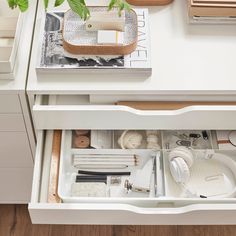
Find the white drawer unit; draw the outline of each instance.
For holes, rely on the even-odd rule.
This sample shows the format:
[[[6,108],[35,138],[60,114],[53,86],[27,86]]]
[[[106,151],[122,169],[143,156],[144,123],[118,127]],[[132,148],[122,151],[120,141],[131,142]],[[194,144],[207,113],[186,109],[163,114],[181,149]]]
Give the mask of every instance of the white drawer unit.
[[[48,202],[48,194],[52,186],[49,186],[50,180],[50,174],[51,158],[56,155],[55,151],[58,147],[53,140],[61,131],[52,132],[54,131],[38,131],[38,141],[36,154],[32,194],[31,201],[29,205],[29,210],[32,222],[38,224],[145,224],[149,225],[162,224],[235,224],[236,202],[235,198],[204,199],[196,198],[176,198],[172,197],[166,198],[160,198],[130,199],[128,202],[121,199],[109,199],[105,202],[97,199],[85,198],[78,203],[64,203],[55,199],[51,202]],[[55,195],[57,195],[57,187],[53,186]],[[58,167],[54,162],[54,168]]]
[[[55,143],[53,140],[61,131],[53,131],[53,129],[94,129],[98,130],[107,129],[124,129],[134,130],[149,129],[174,130],[198,129],[235,129],[236,106],[232,103],[228,104],[222,104],[202,103],[184,108],[173,110],[169,107],[157,111],[136,109],[123,105],[92,105],[87,97],[83,96],[61,96],[52,96],[47,99],[40,97],[37,98],[33,111],[34,121],[38,131],[33,184],[31,201],[29,205],[29,210],[32,222],[38,224],[144,224],[148,225],[163,224],[235,224],[236,204],[236,198],[225,198],[205,199],[195,198],[157,197],[141,199],[131,199],[127,201],[110,199],[106,202],[88,198],[76,203],[66,203],[58,200],[57,191],[57,182],[54,182],[53,190],[57,200],[52,201],[48,201],[48,195],[52,187],[50,184],[50,176],[51,160],[55,155]],[[58,168],[54,162],[54,168]]]
[[[54,138],[59,136],[60,130],[64,133],[74,129],[105,130],[141,130],[145,129],[168,130],[236,130],[236,124],[236,90],[234,57],[236,32],[233,25],[216,25],[195,26],[187,24],[187,10],[185,15],[186,1],[177,1],[161,10],[157,7],[150,9],[150,24],[151,54],[153,70],[152,75],[147,78],[124,77],[116,73],[101,76],[93,73],[84,74],[80,76],[63,73],[59,74],[45,73],[43,80],[38,78],[35,69],[37,65],[41,23],[44,13],[43,3],[39,1],[27,88],[37,137],[37,142],[32,193],[29,209],[32,222],[38,224],[144,224],[148,225],[185,224],[236,224],[236,198],[203,199],[197,198],[157,197],[142,199],[130,199],[126,201],[119,199],[110,199],[106,202],[102,202],[96,199],[86,198],[76,203],[62,202],[57,195],[57,183],[55,175],[51,176],[51,171],[58,169],[58,147],[59,139],[55,147]],[[126,103],[113,104],[120,101],[210,101],[208,102],[190,102],[182,106],[165,107],[161,106],[144,110],[138,106]],[[67,10],[68,6],[63,6],[59,9]]]
[[[25,91],[27,80],[29,61],[30,56],[37,3],[37,0],[32,0],[29,5],[28,10],[23,14],[19,13],[19,8],[13,10],[9,8],[7,1],[0,0],[0,38],[3,37],[0,41],[0,118],[0,203],[25,203],[29,202],[31,190],[33,170],[33,156],[35,145],[35,139],[31,122],[31,115],[28,106],[27,96]]]

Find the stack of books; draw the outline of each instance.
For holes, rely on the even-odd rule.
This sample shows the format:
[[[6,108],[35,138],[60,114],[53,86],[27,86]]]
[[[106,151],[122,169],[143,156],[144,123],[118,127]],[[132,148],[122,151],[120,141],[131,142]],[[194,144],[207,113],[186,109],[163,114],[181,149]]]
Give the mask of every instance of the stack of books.
[[[197,19],[214,20],[221,22],[231,22],[236,20],[236,1],[234,0],[188,0],[188,4],[189,14],[190,18],[197,20]]]
[[[44,78],[51,74],[55,74],[55,78],[65,75],[62,73],[70,74],[71,77],[82,77],[78,74],[106,74],[111,73],[116,74],[122,77],[128,76],[130,79],[130,76],[136,78],[140,76],[145,78],[150,76],[152,72],[149,27],[149,18],[148,9],[139,8],[135,10],[137,14],[139,23],[138,28],[138,44],[136,50],[132,53],[128,55],[81,55],[71,54],[64,50],[63,45],[62,27],[64,16],[64,12],[47,12],[45,22],[42,20],[41,33],[41,37],[39,51],[38,61],[36,69],[38,79]]]
[[[16,63],[16,57],[20,34],[21,29],[20,22],[20,14],[18,10],[17,9],[13,10],[8,7],[7,1],[0,1],[0,79],[14,79],[14,67]]]

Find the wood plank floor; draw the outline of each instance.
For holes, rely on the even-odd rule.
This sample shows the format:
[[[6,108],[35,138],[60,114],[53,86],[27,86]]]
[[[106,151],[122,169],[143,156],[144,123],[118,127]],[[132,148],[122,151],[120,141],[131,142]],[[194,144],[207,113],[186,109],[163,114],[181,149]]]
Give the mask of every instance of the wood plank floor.
[[[236,236],[236,226],[97,226],[93,225],[85,226],[84,225],[80,226],[51,225],[33,225],[31,224],[27,208],[27,205],[0,205],[0,236],[135,236],[203,236]]]

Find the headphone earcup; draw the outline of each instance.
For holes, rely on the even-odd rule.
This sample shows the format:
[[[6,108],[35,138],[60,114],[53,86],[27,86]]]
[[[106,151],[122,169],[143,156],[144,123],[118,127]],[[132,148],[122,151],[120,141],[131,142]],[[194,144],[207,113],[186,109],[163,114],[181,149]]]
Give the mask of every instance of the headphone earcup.
[[[190,177],[190,171],[188,166],[186,162],[182,158],[178,157],[176,158],[175,158],[171,161],[170,162],[170,171],[173,178],[177,183],[186,183]]]
[[[183,146],[179,146],[181,147],[174,148],[169,154],[169,158],[168,156],[170,162],[174,159],[178,157],[182,158],[183,159],[184,159],[187,164],[189,168],[193,165],[194,159],[192,151],[187,148]]]

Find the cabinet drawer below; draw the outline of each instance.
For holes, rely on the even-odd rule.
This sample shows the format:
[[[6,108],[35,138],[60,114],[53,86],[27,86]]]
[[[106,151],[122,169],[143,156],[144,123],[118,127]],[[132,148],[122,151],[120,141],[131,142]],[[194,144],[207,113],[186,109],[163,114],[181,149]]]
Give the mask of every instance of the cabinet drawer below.
[[[0,203],[28,203],[30,199],[31,186],[32,182],[33,168],[0,168],[0,187],[1,191],[0,198]]]
[[[33,167],[33,161],[31,152],[28,139],[27,134],[26,132],[0,132],[0,164],[1,168],[8,168],[15,167],[20,168],[29,167]]]
[[[25,132],[25,128],[24,119],[22,114],[0,114],[0,132],[3,131],[10,132],[14,131],[15,132]]]
[[[57,176],[53,174],[58,173],[58,164],[60,161],[61,131],[46,131],[48,132],[38,131],[38,140],[35,161],[34,174],[31,201],[29,205],[29,210],[32,222],[38,224],[142,224],[150,225],[163,224],[236,224],[236,200],[232,198],[224,199],[197,199],[193,198],[187,199],[165,198],[161,197],[147,199],[130,199],[129,203],[118,199],[110,199],[105,203],[98,200],[93,201],[91,198],[85,199],[78,203],[65,203],[61,202],[57,195]]]

